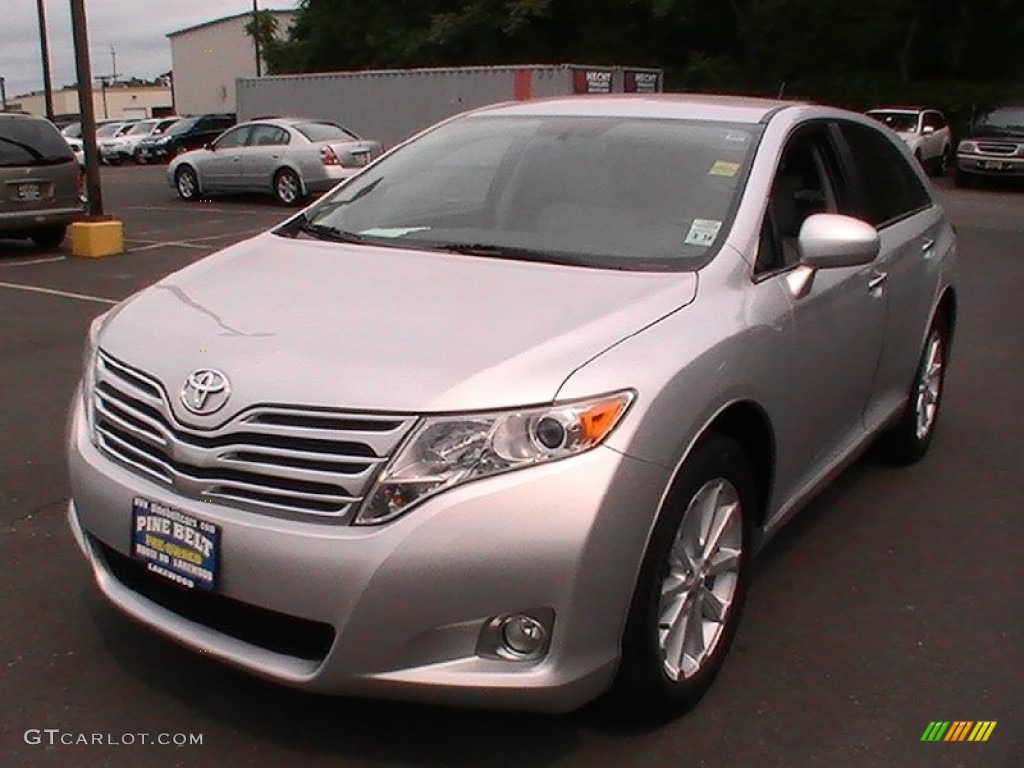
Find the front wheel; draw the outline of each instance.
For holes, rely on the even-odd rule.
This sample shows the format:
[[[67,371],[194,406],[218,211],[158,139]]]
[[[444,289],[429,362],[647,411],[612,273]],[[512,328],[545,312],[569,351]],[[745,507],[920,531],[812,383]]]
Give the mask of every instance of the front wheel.
[[[952,152],[950,146],[945,146],[940,156],[937,158],[935,171],[936,175],[944,177],[944,176],[948,175],[949,169],[952,163]]]
[[[194,170],[191,166],[185,165],[176,170],[175,177],[175,186],[180,198],[185,201],[194,201],[198,198],[199,192],[199,187],[197,177]]]
[[[297,174],[290,169],[282,169],[275,175],[273,188],[274,196],[281,205],[292,207],[301,203],[303,195],[301,182]]]
[[[875,454],[883,460],[895,464],[909,464],[917,461],[925,455],[932,441],[937,424],[944,386],[948,354],[948,333],[941,315],[933,324],[929,331],[905,409],[896,425],[880,436],[875,446]]]
[[[739,621],[747,580],[752,520],[757,502],[752,469],[741,447],[729,437],[714,434],[702,440],[681,469],[656,525],[642,565],[623,640],[621,665],[609,699],[624,712],[645,719],[666,717],[694,705],[708,689],[724,661]]]

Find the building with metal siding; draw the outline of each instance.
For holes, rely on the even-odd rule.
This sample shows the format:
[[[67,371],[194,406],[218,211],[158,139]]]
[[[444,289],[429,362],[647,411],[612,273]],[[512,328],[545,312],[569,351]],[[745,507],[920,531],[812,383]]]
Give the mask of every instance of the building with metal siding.
[[[640,68],[562,64],[558,65],[514,65],[343,72],[238,79],[237,86],[239,120],[272,115],[306,117],[332,120],[364,136],[392,146],[436,122],[463,111],[499,102],[570,94],[635,92],[640,93],[662,91],[663,83],[662,71]]]
[[[236,112],[236,96],[235,83],[237,78],[254,78],[257,74],[256,56],[254,41],[244,30],[252,18],[252,13],[242,13],[168,33],[172,57],[174,100],[176,111],[183,115]],[[269,10],[277,18],[279,35],[284,36],[295,19],[295,11]]]

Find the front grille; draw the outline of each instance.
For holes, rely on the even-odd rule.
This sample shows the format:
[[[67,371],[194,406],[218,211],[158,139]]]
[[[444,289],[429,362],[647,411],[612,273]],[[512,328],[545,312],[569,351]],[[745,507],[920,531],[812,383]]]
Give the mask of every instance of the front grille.
[[[415,417],[348,413],[322,408],[261,405],[246,409],[215,429],[199,430],[185,426],[176,420],[163,387],[151,376],[100,351],[92,394],[94,413],[94,436],[101,451],[133,471],[174,489],[185,496],[208,501],[213,499],[243,508],[292,516],[347,521],[364,498],[379,472],[414,423]]]
[[[327,655],[334,641],[335,629],[328,624],[304,619],[261,608],[213,593],[190,590],[151,573],[141,564],[129,558],[90,536],[94,551],[98,550],[112,575],[126,587],[179,616],[240,640],[274,652],[305,660],[322,661]]]
[[[998,143],[978,142],[978,147],[979,153],[1004,156],[1011,156],[1017,154],[1017,145],[1012,143]]]

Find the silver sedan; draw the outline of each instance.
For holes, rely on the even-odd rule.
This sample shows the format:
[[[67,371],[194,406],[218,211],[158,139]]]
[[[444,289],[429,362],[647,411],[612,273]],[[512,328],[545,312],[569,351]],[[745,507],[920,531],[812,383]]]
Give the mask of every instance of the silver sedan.
[[[241,124],[227,131],[205,148],[181,154],[172,161],[167,170],[168,181],[183,200],[192,201],[215,194],[255,192],[272,194],[283,206],[299,205],[308,195],[325,191],[360,170],[383,152],[380,142],[364,140],[345,128],[329,122],[297,118],[280,118],[254,121]]]
[[[93,324],[69,427],[72,529],[104,594],[127,614],[196,651],[285,684],[319,691],[563,712],[609,692],[631,712],[669,713],[697,702],[719,670],[736,631],[756,552],[810,499],[868,447],[889,462],[921,460],[934,438],[957,317],[957,249],[953,230],[920,166],[897,136],[868,117],[817,105],[710,96],[569,97],[493,106],[447,121],[401,146],[273,230],[232,246],[134,295]]]

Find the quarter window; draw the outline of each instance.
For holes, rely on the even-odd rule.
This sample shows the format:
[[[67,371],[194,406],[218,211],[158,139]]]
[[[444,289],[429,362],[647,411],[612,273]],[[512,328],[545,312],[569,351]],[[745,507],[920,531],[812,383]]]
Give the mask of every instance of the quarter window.
[[[841,122],[840,127],[862,186],[860,198],[855,207],[854,215],[875,226],[880,227],[910,215],[931,205],[930,195],[900,150],[882,133],[868,126],[853,123]]]

